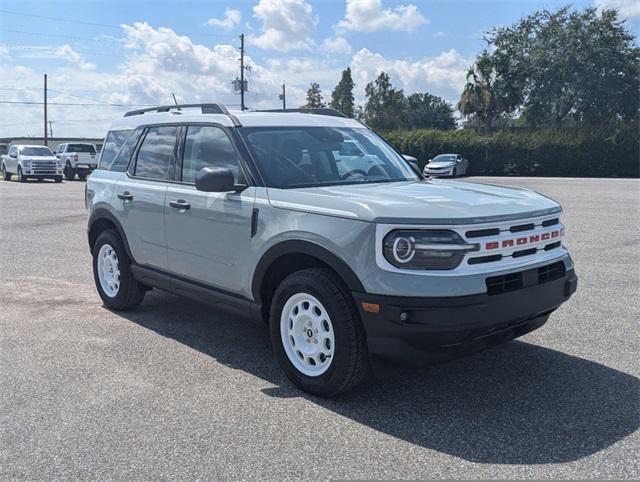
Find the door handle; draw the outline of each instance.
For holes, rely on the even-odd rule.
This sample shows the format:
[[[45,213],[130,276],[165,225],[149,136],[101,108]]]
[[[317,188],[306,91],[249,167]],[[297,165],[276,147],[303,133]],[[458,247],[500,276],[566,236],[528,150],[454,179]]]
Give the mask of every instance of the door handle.
[[[124,192],[119,194],[118,193],[117,197],[122,200],[126,202],[126,201],[130,201],[133,200],[133,195],[132,195],[127,191]]]
[[[175,208],[181,210],[189,210],[191,206],[190,204],[185,201],[181,199],[180,199],[176,201],[170,201],[169,203],[170,207]]]

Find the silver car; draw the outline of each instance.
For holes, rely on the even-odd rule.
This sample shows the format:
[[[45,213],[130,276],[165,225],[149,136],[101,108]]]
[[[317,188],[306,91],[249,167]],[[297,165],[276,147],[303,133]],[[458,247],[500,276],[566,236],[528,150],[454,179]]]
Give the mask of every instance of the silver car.
[[[454,177],[467,175],[469,171],[469,160],[458,154],[441,154],[428,161],[423,170],[423,175],[426,177]]]
[[[560,206],[554,201],[530,190],[439,180],[423,180],[400,154],[366,126],[328,109],[275,112],[231,112],[219,104],[167,106],[134,111],[113,122],[105,141],[99,165],[87,180],[88,236],[96,287],[105,306],[115,310],[135,309],[149,289],[159,289],[212,303],[215,310],[229,303],[268,324],[276,360],[294,384],[311,393],[329,397],[354,387],[367,376],[373,359],[379,358],[416,365],[503,342],[539,328],[576,289],[577,280],[572,261],[564,245]]]

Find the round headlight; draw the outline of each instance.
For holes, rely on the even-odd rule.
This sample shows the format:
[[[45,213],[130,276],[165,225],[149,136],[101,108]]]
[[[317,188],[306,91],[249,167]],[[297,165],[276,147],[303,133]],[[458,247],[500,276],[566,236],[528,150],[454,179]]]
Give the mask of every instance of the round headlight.
[[[397,262],[403,264],[407,263],[411,261],[415,255],[415,238],[411,237],[397,237],[393,242],[393,247],[392,252],[394,257]]]

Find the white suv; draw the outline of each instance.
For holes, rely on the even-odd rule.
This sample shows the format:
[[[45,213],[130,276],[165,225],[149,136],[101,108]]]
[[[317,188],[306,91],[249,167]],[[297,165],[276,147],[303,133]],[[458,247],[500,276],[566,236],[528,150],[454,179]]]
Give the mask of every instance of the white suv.
[[[2,168],[5,181],[10,181],[13,175],[17,175],[19,181],[24,182],[30,178],[41,180],[46,178],[55,180],[55,182],[62,182],[62,168],[60,162],[48,147],[39,145],[12,145],[9,150],[7,155],[2,158]]]

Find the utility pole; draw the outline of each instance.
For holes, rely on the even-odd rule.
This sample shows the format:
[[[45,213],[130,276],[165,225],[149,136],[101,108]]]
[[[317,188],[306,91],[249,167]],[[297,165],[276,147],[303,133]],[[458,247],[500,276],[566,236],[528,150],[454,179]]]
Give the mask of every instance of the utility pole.
[[[282,100],[282,109],[285,110],[286,110],[286,92],[285,83],[283,80],[282,88],[282,92],[279,96],[279,99]]]
[[[244,94],[245,90],[244,69],[244,34],[241,34],[240,37],[241,44],[240,49],[240,85],[241,107],[241,111],[245,110]]]
[[[44,74],[44,146],[48,146],[48,136],[47,127],[48,122],[47,117],[47,74]]]
[[[50,132],[50,136],[53,140],[53,138],[52,124],[54,123],[54,122],[50,120],[48,121],[49,125]]]

